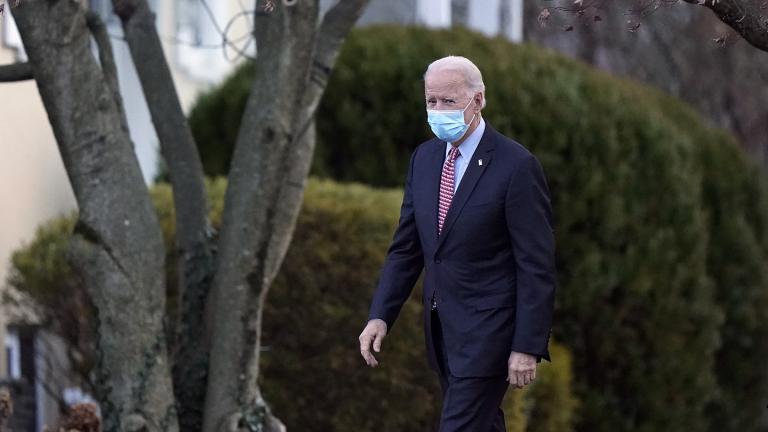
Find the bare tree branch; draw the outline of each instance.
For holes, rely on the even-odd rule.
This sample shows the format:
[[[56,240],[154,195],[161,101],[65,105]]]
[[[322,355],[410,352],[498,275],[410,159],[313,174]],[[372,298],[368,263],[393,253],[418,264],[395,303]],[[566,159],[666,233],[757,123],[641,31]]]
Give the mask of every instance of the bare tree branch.
[[[28,62],[24,62],[22,63],[16,63],[5,65],[0,65],[0,82],[16,82],[34,79],[32,68]]]
[[[348,34],[367,6],[370,0],[340,0],[326,13],[320,24],[305,90],[298,105],[299,110],[294,126],[290,147],[295,154],[294,160],[300,159],[297,155],[307,155],[310,162],[314,151],[314,140],[313,119],[345,39]],[[277,211],[283,213],[282,217],[277,218],[277,224],[273,229],[267,254],[265,274],[270,281],[277,273],[291,238],[287,233],[293,232],[293,219],[291,215],[295,212],[289,204],[295,200],[288,198],[298,195],[298,202],[302,200],[304,183],[307,174],[301,164],[290,164],[285,167],[286,174],[283,178],[278,194],[283,204],[278,206]]]
[[[748,42],[755,47],[763,51],[768,52],[768,2],[765,0],[703,0],[703,5],[701,0],[683,0],[692,4],[699,4],[712,10],[719,19],[730,26]]]
[[[90,10],[85,12],[86,24],[92,35],[98,49],[99,59],[104,77],[106,83],[110,88],[117,107],[120,113],[122,127],[128,133],[128,127],[127,116],[125,112],[119,87],[119,79],[116,65],[108,32],[104,23],[98,14]]]
[[[297,154],[308,154],[307,158],[311,161],[314,149],[314,133],[312,126],[314,115],[327,85],[331,73],[347,35],[368,5],[369,0],[339,0],[325,15],[321,23],[316,37],[315,48],[307,80],[307,88],[298,106],[300,110],[295,121],[290,148]],[[291,216],[294,212],[289,205],[280,205],[278,211],[286,212],[278,221],[272,232],[266,263],[266,274],[269,280],[273,279],[277,273],[291,238],[287,233],[293,230],[293,220]],[[285,167],[286,174],[280,186],[279,196],[284,203],[294,202],[289,198],[298,194],[298,203],[303,195],[303,187],[307,174],[300,164],[290,164]]]
[[[315,56],[315,61],[331,67],[337,56],[345,39],[352,27],[362,14],[370,0],[340,0],[326,13],[320,26],[316,51]]]
[[[86,23],[93,36],[97,46],[100,61],[105,80],[117,97],[118,102],[121,101],[119,89],[117,68],[115,62],[110,40],[106,27],[98,14],[92,11],[86,11]]]
[[[302,127],[313,117],[322,96],[344,40],[354,24],[362,14],[370,0],[340,0],[326,13],[320,26],[315,49],[308,90],[304,94],[303,103],[304,111],[298,122],[300,126],[299,134],[303,133],[306,126]]]
[[[205,193],[203,168],[193,136],[184,114],[155,24],[155,17],[146,0],[113,0],[114,11],[121,19],[125,37],[149,108],[173,189],[176,224],[176,240],[179,301],[179,315],[172,355],[174,390],[178,403],[181,430],[192,430],[202,424],[202,407],[204,402],[207,374],[208,350],[207,341],[199,336],[205,333],[204,308],[215,266],[215,256],[212,241],[213,230],[207,216],[207,198]]]

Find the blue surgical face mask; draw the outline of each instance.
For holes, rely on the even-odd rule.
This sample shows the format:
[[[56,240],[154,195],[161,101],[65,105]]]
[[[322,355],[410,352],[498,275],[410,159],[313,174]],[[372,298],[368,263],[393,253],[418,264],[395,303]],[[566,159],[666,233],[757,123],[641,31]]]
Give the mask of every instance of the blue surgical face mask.
[[[474,98],[461,110],[427,110],[428,118],[428,122],[433,132],[440,140],[448,142],[455,142],[462,138],[470,125],[464,122],[464,112],[474,100]],[[475,117],[474,114],[470,123],[471,124]]]

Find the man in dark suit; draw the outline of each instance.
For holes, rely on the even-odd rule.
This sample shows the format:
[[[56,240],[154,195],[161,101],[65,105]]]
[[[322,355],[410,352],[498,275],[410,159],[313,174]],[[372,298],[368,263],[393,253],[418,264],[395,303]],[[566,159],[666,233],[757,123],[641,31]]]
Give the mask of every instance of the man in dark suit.
[[[425,270],[423,295],[425,339],[429,364],[437,372],[443,392],[440,432],[496,432],[506,430],[500,404],[509,385],[521,388],[535,380],[537,363],[543,358],[550,361],[548,347],[554,302],[555,280],[555,245],[549,191],[540,163],[525,147],[494,130],[480,115],[485,103],[485,89],[480,72],[467,58],[451,56],[432,62],[424,76],[428,121],[436,137],[418,146],[412,154],[406,179],[399,221],[372,300],[367,325],[359,337],[361,354],[369,366],[379,365],[372,352],[379,352],[384,336],[389,332],[421,272]]]

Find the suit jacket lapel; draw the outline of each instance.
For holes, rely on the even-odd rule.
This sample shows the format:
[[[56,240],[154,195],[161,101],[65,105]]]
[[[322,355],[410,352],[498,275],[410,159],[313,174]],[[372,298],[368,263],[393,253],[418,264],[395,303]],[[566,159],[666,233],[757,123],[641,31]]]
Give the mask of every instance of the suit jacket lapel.
[[[458,188],[453,198],[445,220],[442,232],[439,237],[436,252],[442,244],[449,233],[456,219],[460,213],[464,205],[474,189],[478,181],[491,162],[495,145],[492,134],[493,130],[486,120],[485,130],[482,137],[462,178]],[[438,178],[438,184],[435,194],[439,196],[437,191],[439,190],[439,175]],[[478,162],[479,158],[483,160],[482,166]],[[437,217],[435,213],[435,225],[437,225]],[[440,170],[442,174],[442,165]]]

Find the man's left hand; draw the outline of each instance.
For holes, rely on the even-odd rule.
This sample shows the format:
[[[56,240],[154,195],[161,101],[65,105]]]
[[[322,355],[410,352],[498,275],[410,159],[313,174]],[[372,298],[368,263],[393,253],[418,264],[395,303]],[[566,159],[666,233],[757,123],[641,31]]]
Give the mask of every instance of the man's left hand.
[[[535,356],[528,354],[515,352],[513,351],[510,355],[508,362],[508,381],[517,388],[522,388],[526,385],[530,384],[536,377],[537,360]]]

